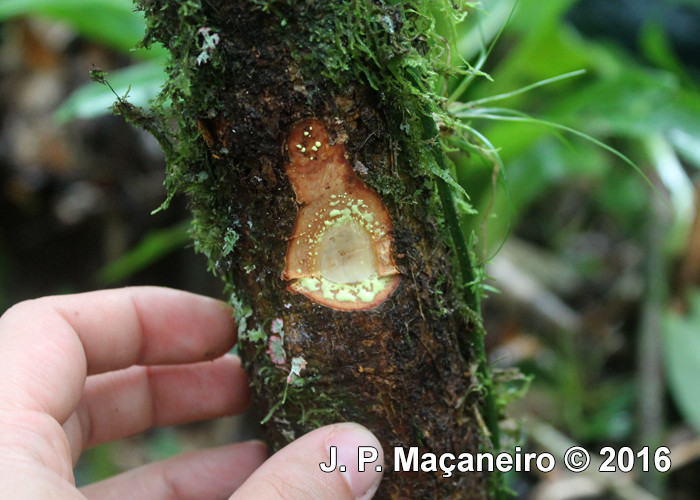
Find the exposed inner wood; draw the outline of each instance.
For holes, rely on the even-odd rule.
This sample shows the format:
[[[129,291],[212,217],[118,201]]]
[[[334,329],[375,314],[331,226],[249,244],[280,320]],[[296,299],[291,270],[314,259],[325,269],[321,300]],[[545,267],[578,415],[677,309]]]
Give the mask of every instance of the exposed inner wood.
[[[286,165],[286,171],[294,188],[297,200],[301,204],[287,253],[284,279],[293,280],[289,288],[331,308],[347,311],[372,309],[382,303],[396,288],[402,279],[392,257],[393,224],[390,216],[380,197],[357,176],[346,158],[342,140],[331,141],[325,125],[318,119],[306,119],[297,123],[288,136],[287,147],[290,160]]]
[[[337,224],[329,228],[324,234],[320,246],[320,275],[330,281],[341,284],[354,284],[363,282],[377,273],[377,259],[370,234],[354,220],[350,220],[343,224]]]

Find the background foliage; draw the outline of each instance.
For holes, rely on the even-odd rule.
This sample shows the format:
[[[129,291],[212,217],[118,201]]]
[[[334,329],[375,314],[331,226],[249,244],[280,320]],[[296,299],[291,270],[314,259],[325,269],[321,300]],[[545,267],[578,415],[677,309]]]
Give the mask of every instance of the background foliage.
[[[696,383],[700,375],[700,225],[696,221],[696,184],[700,167],[700,7],[693,1],[649,0],[519,0],[484,1],[454,33],[444,26],[444,37],[454,43],[445,63],[464,68],[479,66],[488,76],[474,77],[450,108],[465,131],[459,144],[446,139],[457,180],[466,189],[477,215],[463,209],[462,228],[473,237],[475,253],[495,280],[484,309],[490,358],[505,380],[514,365],[535,378],[527,395],[511,406],[504,428],[513,431],[517,420],[528,424],[509,434],[529,449],[550,449],[569,439],[593,449],[605,446],[671,446],[674,469],[664,476],[636,473],[634,480],[658,498],[696,498],[698,489],[700,404]],[[87,83],[92,63],[104,68],[115,91],[144,106],[163,84],[164,52],[130,51],[142,37],[144,23],[127,0],[3,0],[0,4],[0,184],[0,308],[25,298],[125,284],[166,284],[217,296],[221,287],[205,273],[205,263],[187,248],[187,216],[181,200],[165,213],[148,216],[164,199],[162,157],[149,138],[105,114],[115,97],[105,87]],[[80,466],[81,481],[94,480],[135,464],[207,442],[233,438],[230,433],[199,426],[155,431],[149,439],[97,449]],[[511,476],[510,483],[522,498],[627,498],[621,481],[592,475],[571,477],[560,471],[543,476]],[[646,178],[611,151],[563,126],[618,149],[644,171]],[[464,77],[439,80],[439,92],[453,97]],[[513,91],[578,70],[585,72],[519,93]],[[494,145],[490,147],[466,127],[471,127]],[[505,26],[487,58],[483,56]]]

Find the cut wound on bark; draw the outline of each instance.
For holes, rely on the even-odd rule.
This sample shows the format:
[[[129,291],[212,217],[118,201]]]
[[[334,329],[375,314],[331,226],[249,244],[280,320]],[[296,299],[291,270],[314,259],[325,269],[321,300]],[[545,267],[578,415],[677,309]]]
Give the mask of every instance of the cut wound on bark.
[[[286,147],[290,159],[284,166],[296,195],[297,202],[301,204],[286,256],[285,280],[293,280],[288,288],[330,308],[347,311],[371,309],[382,303],[399,285],[401,278],[392,256],[393,222],[379,195],[362,181],[352,169],[346,157],[343,142],[338,138],[332,143],[322,122],[316,119],[306,119],[296,124],[289,135]]]

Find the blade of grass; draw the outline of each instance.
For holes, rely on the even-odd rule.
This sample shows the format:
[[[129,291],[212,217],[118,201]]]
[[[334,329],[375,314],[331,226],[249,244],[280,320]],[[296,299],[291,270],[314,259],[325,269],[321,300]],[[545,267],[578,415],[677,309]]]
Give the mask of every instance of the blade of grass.
[[[157,58],[164,59],[165,51],[160,45],[156,44],[151,51],[139,50],[134,52],[133,47],[143,38],[145,30],[145,21],[142,14],[134,11],[133,5],[130,0],[1,0],[0,5],[0,22],[18,16],[40,16],[64,22],[86,37],[100,41],[123,52],[143,58],[153,59]]]
[[[479,18],[478,30],[471,28],[466,30],[463,36],[458,39],[455,46],[457,53],[465,60],[471,60],[478,54],[483,51],[487,40],[491,42],[498,33],[508,17],[512,7],[506,1],[500,1],[487,12],[481,7],[474,7],[475,13]],[[487,14],[483,17],[481,14]]]
[[[615,155],[629,165],[638,173],[642,176],[645,181],[659,198],[663,201],[666,206],[670,208],[668,202],[641,169],[634,162],[621,152],[585,133],[558,123],[532,117],[523,113],[502,108],[484,108],[476,110],[455,113],[456,118],[481,119],[496,121],[506,121],[526,123],[541,125],[546,127],[565,131],[582,138],[598,146]],[[513,115],[513,116],[497,114],[492,113],[503,113],[504,111]]]
[[[496,36],[489,46],[488,50],[484,52],[482,47],[482,52],[477,63],[448,98],[445,105],[449,106],[454,102],[458,100],[467,89],[476,76],[484,74],[481,71],[484,65],[495,45],[497,43],[505,28],[508,24],[513,14],[518,3],[518,0],[516,0],[505,23],[501,27]]]
[[[502,183],[505,189],[506,195],[508,202],[508,222],[506,232],[499,245],[492,255],[485,259],[482,264],[487,262],[500,252],[507,239],[510,234],[511,228],[512,210],[513,212],[512,199],[510,189],[504,164],[497,150],[487,138],[477,130],[470,126],[465,124],[460,124],[460,126],[479,139],[486,148],[485,148],[492,156],[492,158],[498,168],[498,178]],[[495,198],[495,185],[493,185],[494,191],[488,211],[484,216],[484,224],[487,219]],[[482,237],[484,241],[484,249],[486,249],[485,226],[482,229]]]
[[[462,110],[475,107],[480,105],[505,99],[524,93],[539,87],[577,76],[587,73],[585,69],[581,69],[537,82],[514,91],[502,94],[500,94],[465,103],[461,103],[452,107],[450,111],[454,112],[458,112]]]

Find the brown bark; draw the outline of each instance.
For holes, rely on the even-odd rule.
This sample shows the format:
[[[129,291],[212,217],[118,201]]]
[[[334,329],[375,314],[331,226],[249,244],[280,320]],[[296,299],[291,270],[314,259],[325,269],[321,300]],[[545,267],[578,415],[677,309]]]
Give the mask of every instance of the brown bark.
[[[318,74],[307,73],[274,28],[280,18],[240,0],[210,0],[202,6],[207,26],[219,33],[217,64],[203,64],[191,76],[191,94],[178,105],[198,125],[191,132],[191,144],[200,155],[176,165],[173,175],[197,177],[203,171],[202,181],[183,182],[192,195],[197,234],[221,240],[231,227],[240,235],[232,253],[222,252],[216,260],[217,269],[251,309],[239,348],[255,390],[255,402],[267,420],[264,431],[275,449],[311,429],[338,421],[356,421],[370,428],[382,443],[388,465],[376,499],[487,499],[485,475],[455,471],[450,479],[438,472],[393,472],[393,447],[419,446],[421,453],[477,453],[482,436],[475,414],[479,400],[468,346],[471,328],[461,313],[433,182],[428,175],[407,166],[399,146],[400,126],[391,119],[402,103],[389,101],[359,78],[341,88]],[[341,311],[322,305],[290,289],[284,274],[288,248],[302,205],[284,167],[291,162],[285,145],[296,122],[313,117],[325,126],[331,142],[343,141],[345,157],[355,176],[381,198],[393,222],[390,253],[402,280],[383,303],[368,310]],[[146,8],[165,25],[176,26],[178,4],[147,3]],[[158,27],[152,33],[167,46],[174,46],[177,29]],[[298,376],[290,376],[292,358],[302,358],[307,363]],[[271,341],[284,350],[284,362],[268,353]],[[273,341],[280,324],[282,320],[283,338]]]

